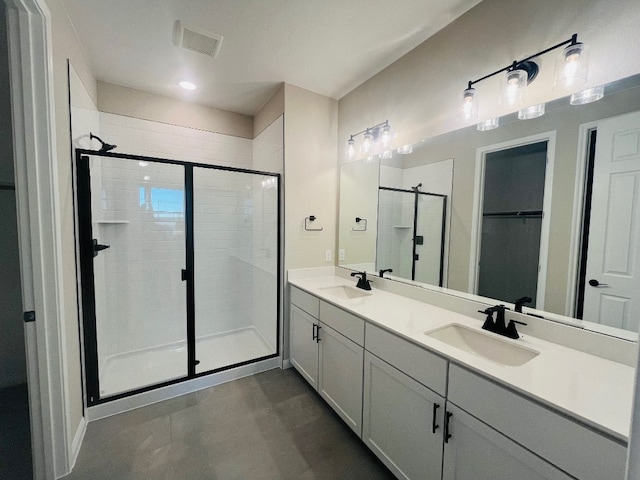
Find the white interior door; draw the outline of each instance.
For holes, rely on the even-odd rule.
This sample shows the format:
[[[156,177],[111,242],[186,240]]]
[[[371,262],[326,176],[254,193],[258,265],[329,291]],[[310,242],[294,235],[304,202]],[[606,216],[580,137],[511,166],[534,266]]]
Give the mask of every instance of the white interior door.
[[[632,113],[598,123],[593,183],[591,216],[584,299],[584,319],[619,328],[637,331],[640,318],[640,113]]]

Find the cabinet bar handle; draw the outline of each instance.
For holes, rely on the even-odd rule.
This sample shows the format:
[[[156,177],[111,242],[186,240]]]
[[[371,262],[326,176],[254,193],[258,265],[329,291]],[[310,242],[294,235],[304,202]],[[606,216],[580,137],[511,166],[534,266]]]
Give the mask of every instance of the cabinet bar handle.
[[[315,323],[313,323],[313,329],[312,336],[312,340],[316,340],[317,338],[317,329],[318,325]]]
[[[448,440],[453,437],[452,436],[449,432],[450,424],[450,418],[454,415],[450,412],[446,412],[445,416],[444,427],[444,442],[448,444]]]
[[[435,434],[437,429],[439,428],[439,426],[436,422],[436,415],[437,409],[441,406],[438,404],[433,403],[433,409],[432,428],[432,433]]]
[[[321,340],[319,336],[320,331],[322,327],[318,324],[317,326],[316,335],[316,343],[319,343]]]

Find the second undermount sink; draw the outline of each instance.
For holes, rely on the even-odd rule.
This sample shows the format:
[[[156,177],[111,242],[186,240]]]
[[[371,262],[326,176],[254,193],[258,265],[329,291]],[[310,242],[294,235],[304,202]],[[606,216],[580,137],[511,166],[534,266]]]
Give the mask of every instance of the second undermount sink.
[[[514,367],[523,365],[537,356],[539,352],[501,339],[492,334],[486,333],[458,324],[451,324],[432,331],[424,332],[430,337],[469,353],[476,355],[504,366]]]
[[[372,295],[370,293],[365,291],[354,287],[348,286],[337,286],[333,287],[327,287],[319,289],[326,293],[343,299],[352,299],[364,297]]]

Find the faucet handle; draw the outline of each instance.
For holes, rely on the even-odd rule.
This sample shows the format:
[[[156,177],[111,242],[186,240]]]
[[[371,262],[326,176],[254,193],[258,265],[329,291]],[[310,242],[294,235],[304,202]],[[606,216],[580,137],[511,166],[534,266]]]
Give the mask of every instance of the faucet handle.
[[[516,326],[516,324],[527,326],[527,323],[515,320],[511,319],[513,320],[510,320],[507,326],[505,334],[508,338],[516,339],[520,338],[520,336],[517,331]]]

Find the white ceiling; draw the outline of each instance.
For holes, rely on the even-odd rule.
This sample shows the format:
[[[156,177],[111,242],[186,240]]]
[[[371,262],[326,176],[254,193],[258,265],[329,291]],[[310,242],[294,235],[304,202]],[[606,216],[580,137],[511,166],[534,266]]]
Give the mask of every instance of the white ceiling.
[[[100,80],[250,115],[254,115],[283,81],[330,97],[338,99],[409,51],[479,2],[480,0],[142,0],[63,0],[96,76]],[[224,36],[220,54],[215,58],[179,49],[172,44],[173,25],[176,21]],[[186,92],[177,85],[180,80],[190,80],[199,87],[193,92]]]

